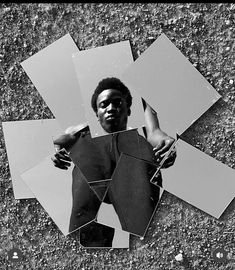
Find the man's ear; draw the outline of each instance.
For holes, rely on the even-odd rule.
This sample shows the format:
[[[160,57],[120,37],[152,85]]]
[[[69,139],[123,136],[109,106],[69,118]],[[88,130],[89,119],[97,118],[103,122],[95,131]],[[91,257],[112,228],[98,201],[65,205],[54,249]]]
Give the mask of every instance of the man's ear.
[[[96,116],[98,121],[99,121],[98,112],[95,113]]]
[[[129,117],[131,114],[131,110],[132,109],[128,108],[128,113],[127,111]]]

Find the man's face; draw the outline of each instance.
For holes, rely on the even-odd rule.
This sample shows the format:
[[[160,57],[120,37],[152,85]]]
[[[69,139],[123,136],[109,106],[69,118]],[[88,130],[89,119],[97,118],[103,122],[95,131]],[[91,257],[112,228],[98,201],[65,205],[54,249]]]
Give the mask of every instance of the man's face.
[[[125,97],[123,97],[121,92],[117,90],[113,89],[108,89],[103,91],[98,95],[97,102],[97,112],[96,114],[101,125],[104,130],[109,133],[121,131],[126,129],[127,123],[127,119],[130,114],[130,110],[127,105]]]

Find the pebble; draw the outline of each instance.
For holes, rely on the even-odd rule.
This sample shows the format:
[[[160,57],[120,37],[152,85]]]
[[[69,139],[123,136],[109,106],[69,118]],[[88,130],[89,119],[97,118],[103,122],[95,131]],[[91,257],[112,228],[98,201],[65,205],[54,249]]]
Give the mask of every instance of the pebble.
[[[6,12],[10,11],[12,9],[9,7],[5,8],[4,7],[3,11]]]
[[[183,257],[182,253],[179,253],[179,254],[175,256],[175,260],[181,262],[183,261]]]

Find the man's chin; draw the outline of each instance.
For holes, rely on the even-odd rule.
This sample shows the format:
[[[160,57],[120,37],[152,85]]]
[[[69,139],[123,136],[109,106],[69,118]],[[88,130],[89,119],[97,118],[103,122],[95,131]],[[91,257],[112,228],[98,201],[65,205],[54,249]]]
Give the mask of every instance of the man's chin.
[[[122,129],[117,125],[107,125],[104,127],[103,128],[106,132],[111,133],[122,131],[124,129]]]
[[[119,129],[115,128],[107,128],[104,130],[108,133],[112,133],[120,131]]]
[[[105,122],[101,123],[102,128],[108,133],[112,133],[122,131],[126,129],[126,127],[122,124],[121,124],[119,120],[118,122],[116,118],[115,120],[106,120]]]

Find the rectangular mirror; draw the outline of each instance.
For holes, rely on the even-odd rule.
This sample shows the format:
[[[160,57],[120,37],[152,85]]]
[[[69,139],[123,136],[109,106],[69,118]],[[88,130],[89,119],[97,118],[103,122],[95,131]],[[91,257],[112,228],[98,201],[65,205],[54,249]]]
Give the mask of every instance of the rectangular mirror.
[[[140,55],[140,57],[123,71],[122,77],[131,87],[135,89],[158,114],[161,129],[174,138],[176,133],[181,134],[211,106],[215,102],[221,97],[211,85],[199,72],[167,37],[166,35],[162,34]]]
[[[34,166],[44,158],[50,154],[54,154],[53,136],[62,132],[59,123],[54,119],[45,119],[43,120],[34,120],[16,121],[2,122],[3,129],[10,171],[13,186],[13,190],[15,199],[22,199],[33,198],[34,194],[30,190],[21,178],[21,174]]]
[[[21,63],[23,68],[40,94],[59,123],[64,130],[70,126],[75,126],[86,121],[84,113],[83,105],[78,83],[72,60],[72,54],[79,52],[79,51],[75,43],[69,34],[67,34]]]
[[[23,180],[27,185],[33,193],[35,197],[39,202],[55,223],[63,234],[66,235],[69,233],[70,218],[72,210],[72,167],[67,170],[62,170],[55,167],[54,166],[50,156],[49,156],[40,162],[34,167],[20,175]]]
[[[163,180],[163,188],[167,191],[207,213],[217,218],[219,218],[229,204],[233,200],[235,193],[235,170],[187,143],[180,139],[176,142],[177,156],[174,165],[166,169],[161,169]]]

